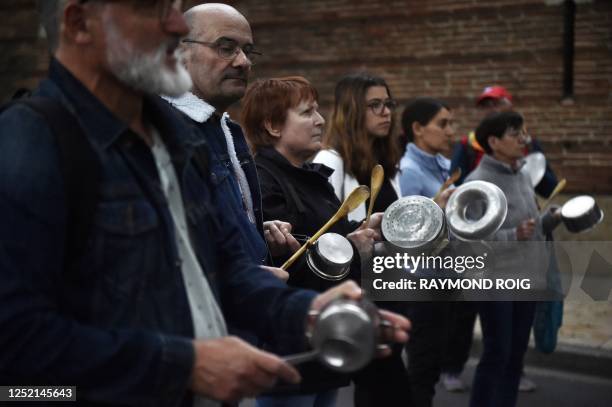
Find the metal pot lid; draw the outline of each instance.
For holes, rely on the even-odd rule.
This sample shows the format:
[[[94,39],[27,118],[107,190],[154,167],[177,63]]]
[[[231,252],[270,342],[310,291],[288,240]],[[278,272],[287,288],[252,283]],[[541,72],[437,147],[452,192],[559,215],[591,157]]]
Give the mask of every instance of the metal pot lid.
[[[444,212],[432,199],[421,196],[414,195],[401,198],[396,201],[388,207],[383,216],[382,225],[382,232],[386,240],[397,246],[404,248],[412,248],[421,246],[425,243],[434,241],[440,234],[444,227]]]
[[[317,240],[316,247],[317,255],[326,262],[335,265],[342,266],[346,266],[350,264],[353,258],[353,249],[349,241],[344,237],[336,233],[325,233]]]
[[[593,209],[596,205],[594,198],[590,196],[586,195],[582,195],[573,198],[568,201],[562,206],[561,211],[561,217],[572,219],[573,218],[578,218],[584,215],[589,211]]]
[[[533,187],[537,186],[540,182],[544,176],[546,169],[546,159],[543,153],[535,151],[529,154],[524,158],[525,164],[520,170],[528,175],[531,181]]]
[[[485,181],[470,181],[458,187],[449,199],[446,208],[446,217],[449,228],[454,235],[463,240],[478,240],[486,238],[499,229],[505,220],[507,213],[507,200],[502,190],[492,183]]]

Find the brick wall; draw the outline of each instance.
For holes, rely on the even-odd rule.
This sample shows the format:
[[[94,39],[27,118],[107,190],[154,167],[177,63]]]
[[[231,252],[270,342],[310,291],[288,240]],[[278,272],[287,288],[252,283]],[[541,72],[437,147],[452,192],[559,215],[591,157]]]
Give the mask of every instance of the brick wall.
[[[386,0],[235,0],[228,2],[243,12],[251,22],[257,45],[265,54],[254,70],[254,77],[263,77],[300,74],[311,80],[320,91],[323,112],[328,111],[332,99],[335,82],[345,73],[358,70],[367,70],[385,77],[395,97],[403,104],[415,96],[430,96],[446,99],[455,109],[461,135],[478,124],[473,101],[485,85],[498,84],[506,86],[514,94],[516,106],[526,116],[529,129],[542,143],[557,174],[568,179],[568,192],[612,193],[612,0],[597,0],[578,5],[576,14],[575,87],[575,104],[567,106],[560,104],[562,93],[562,63],[563,6],[547,5],[544,0]],[[0,42],[3,51],[0,55],[0,96],[3,100],[18,86],[32,86],[43,73],[47,62],[43,39],[39,38],[33,0],[3,0],[0,5],[3,24],[0,28]]]
[[[48,60],[45,41],[40,34],[37,17],[35,0],[1,0],[0,5],[0,49],[0,101],[4,101],[11,96],[16,89],[22,87],[33,88],[46,71]]]
[[[255,77],[263,77],[296,74],[304,75],[317,86],[321,94],[323,110],[327,110],[332,100],[334,84],[343,74],[358,70],[369,70],[386,78],[395,97],[403,104],[415,96],[430,96],[446,99],[455,109],[461,135],[478,124],[473,100],[485,86],[495,83],[506,86],[514,94],[516,107],[527,117],[529,129],[541,141],[557,174],[568,179],[568,192],[612,193],[612,2],[603,0],[577,5],[575,32],[575,105],[561,106],[563,72],[562,67],[563,6],[547,5],[541,0],[510,0],[484,1],[469,0],[391,1],[366,0],[360,1],[298,0],[294,1],[240,0],[231,2],[251,21],[257,46],[267,54],[255,68]]]

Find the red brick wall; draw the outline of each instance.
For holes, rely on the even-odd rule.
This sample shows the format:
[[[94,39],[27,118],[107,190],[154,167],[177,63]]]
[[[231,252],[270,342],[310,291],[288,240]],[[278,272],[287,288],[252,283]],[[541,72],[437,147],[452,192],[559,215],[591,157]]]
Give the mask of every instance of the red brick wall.
[[[334,84],[343,74],[358,70],[369,70],[386,78],[395,97],[403,104],[415,96],[430,96],[445,99],[454,107],[461,135],[473,128],[478,120],[473,107],[473,99],[486,85],[499,84],[507,87],[514,95],[517,108],[525,114],[530,131],[541,141],[557,174],[568,179],[568,192],[612,193],[612,0],[598,0],[578,5],[576,14],[575,105],[561,106],[563,72],[562,65],[563,7],[559,5],[546,5],[544,0],[385,0],[235,0],[229,2],[243,12],[251,22],[257,46],[266,54],[254,69],[254,77],[263,77],[300,74],[311,80],[320,91],[322,109],[327,112],[332,99]],[[0,92],[3,99],[18,85],[32,85],[43,72],[46,62],[44,40],[38,39],[33,0],[3,0],[0,5],[3,24],[0,28],[0,42],[3,51],[0,55]]]
[[[476,126],[478,120],[472,101],[487,84],[505,85],[514,94],[516,107],[527,117],[529,129],[542,143],[557,174],[568,179],[568,191],[612,193],[612,2],[603,0],[578,5],[576,14],[575,89],[576,103],[571,106],[561,106],[563,70],[562,66],[563,6],[547,6],[543,0],[510,0],[484,1],[467,0],[393,1],[334,1],[324,0],[306,1],[239,0],[232,2],[251,22],[257,44],[267,55],[255,68],[255,76],[264,77],[299,73],[310,79],[320,90],[323,109],[327,109],[333,97],[333,87],[339,77],[351,71],[369,70],[386,78],[395,97],[403,104],[415,96],[431,96],[445,99],[454,106],[460,135]]]

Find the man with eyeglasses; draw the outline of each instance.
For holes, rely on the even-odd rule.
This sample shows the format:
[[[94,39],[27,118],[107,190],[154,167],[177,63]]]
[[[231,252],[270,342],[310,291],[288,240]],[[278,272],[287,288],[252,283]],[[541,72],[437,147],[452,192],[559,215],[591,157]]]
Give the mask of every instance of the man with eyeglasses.
[[[263,55],[254,48],[250,25],[245,17],[234,8],[225,4],[209,3],[193,7],[184,14],[190,30],[188,37],[182,40],[185,57],[185,65],[193,81],[192,91],[177,98],[165,98],[185,115],[197,128],[211,150],[211,175],[215,182],[217,204],[222,211],[235,218],[242,232],[243,244],[254,261],[260,264],[266,263],[268,252],[267,244],[274,255],[283,255],[287,250],[296,251],[300,245],[290,233],[292,227],[289,223],[278,221],[263,222],[259,184],[253,159],[241,128],[238,124],[230,120],[226,110],[229,106],[241,99],[245,93],[251,68],[256,58]],[[268,269],[285,281],[289,275],[278,269]],[[252,341],[257,341],[243,331],[242,336],[247,337]]]
[[[182,1],[106,0],[45,0],[41,4],[54,54],[47,76],[32,98],[56,109],[39,114],[25,102],[10,106],[0,114],[0,341],[0,384],[76,386],[76,400],[83,405],[173,406],[215,406],[259,393],[279,380],[298,382],[299,373],[279,357],[256,349],[237,338],[226,335],[226,320],[271,339],[301,344],[309,311],[316,311],[335,296],[360,297],[360,289],[350,283],[323,294],[291,289],[252,262],[243,250],[233,218],[220,218],[215,210],[202,143],[181,117],[155,94],[180,95],[189,89],[192,82],[180,63],[179,40],[189,32],[181,13]],[[95,161],[96,174],[64,172],[71,168],[63,152],[67,140],[57,133],[57,118],[67,119],[62,128],[79,136],[70,141],[83,143],[80,152],[89,156],[68,156],[76,161]],[[75,191],[74,180],[95,184],[93,212],[84,218],[76,216],[86,205],[85,188]],[[389,316],[400,327],[394,339],[405,340],[406,320]],[[88,229],[78,228],[78,220],[90,223]]]

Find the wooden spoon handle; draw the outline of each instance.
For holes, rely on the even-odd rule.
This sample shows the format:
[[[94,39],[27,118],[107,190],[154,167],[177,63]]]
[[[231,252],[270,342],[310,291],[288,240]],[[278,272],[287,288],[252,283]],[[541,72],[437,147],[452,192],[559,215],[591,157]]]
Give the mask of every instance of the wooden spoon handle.
[[[375,200],[375,196],[373,194],[370,199],[369,207],[368,208],[367,215],[365,221],[366,225],[368,224],[372,213],[374,200]]]
[[[384,181],[384,171],[383,167],[379,164],[373,167],[371,176],[370,195],[370,200],[368,208],[367,215],[365,220],[366,226],[369,222],[370,218],[373,211],[375,201]]]
[[[310,240],[309,240],[304,244],[286,261],[283,264],[280,268],[284,270],[287,270],[303,253],[307,250],[310,245]]]
[[[543,213],[550,203],[551,203],[555,196],[559,194],[565,187],[567,182],[565,178],[561,179],[554,189],[551,194],[541,207],[540,212]]]
[[[281,269],[285,270],[293,264],[297,258],[299,258],[306,250],[309,246],[314,244],[322,234],[323,234],[340,219],[348,214],[348,213],[367,199],[369,195],[369,189],[363,186],[359,186],[349,195],[338,209],[336,213],[297,251],[281,266]]]
[[[436,201],[442,193],[458,180],[461,175],[461,169],[457,168],[453,173],[442,185],[437,192],[433,198],[434,201]]]
[[[281,267],[281,269],[286,270],[312,245],[317,241],[319,237],[335,224],[338,220],[345,215],[338,212],[320,229],[289,258]]]

